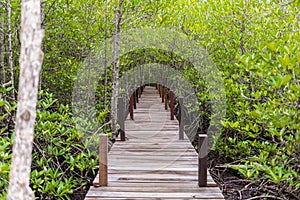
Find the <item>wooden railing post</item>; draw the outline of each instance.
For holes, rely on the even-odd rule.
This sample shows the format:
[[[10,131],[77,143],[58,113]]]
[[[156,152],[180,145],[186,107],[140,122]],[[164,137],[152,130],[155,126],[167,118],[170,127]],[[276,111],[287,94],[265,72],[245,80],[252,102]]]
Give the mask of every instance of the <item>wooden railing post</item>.
[[[183,140],[184,138],[184,120],[183,113],[184,115],[183,106],[184,108],[183,103],[183,99],[182,97],[178,97],[180,98],[178,99],[180,108],[179,111],[179,140]]]
[[[164,97],[165,106],[165,110],[168,110],[168,98],[167,93],[168,89],[166,87],[164,90],[164,95],[165,99]]]
[[[99,183],[95,183],[94,186],[97,187],[107,186],[108,184],[108,172],[107,174],[108,168],[107,164],[108,150],[108,138],[107,134],[100,134],[99,154]]]
[[[142,87],[141,85],[138,89],[138,93],[140,99],[141,98],[142,92]]]
[[[137,91],[135,92],[136,96],[136,103],[139,103],[139,88],[135,90]]]
[[[161,89],[161,93],[162,93],[161,97],[162,99],[162,103],[164,103],[164,101],[165,95],[164,97],[165,93],[165,89],[162,85]]]
[[[158,84],[158,89],[160,97],[161,97],[162,93],[161,90],[161,86],[162,85]]]
[[[134,95],[131,95],[130,98],[130,103],[129,107],[130,117],[131,120],[134,120],[133,112],[134,102]]]
[[[133,97],[133,105],[134,109],[138,108],[136,106],[137,99],[136,101],[136,92],[135,89],[132,95]]]
[[[118,100],[118,122],[120,126],[120,139],[121,141],[125,141],[125,124],[124,126],[125,117],[124,106],[125,104],[124,97],[119,97]]]
[[[174,92],[172,91],[170,91],[170,110],[171,120],[174,120]]]
[[[143,93],[145,85],[144,84],[141,88],[141,95]]]
[[[199,187],[206,187],[207,185],[207,150],[208,146],[207,135],[201,134],[198,137],[198,183]]]

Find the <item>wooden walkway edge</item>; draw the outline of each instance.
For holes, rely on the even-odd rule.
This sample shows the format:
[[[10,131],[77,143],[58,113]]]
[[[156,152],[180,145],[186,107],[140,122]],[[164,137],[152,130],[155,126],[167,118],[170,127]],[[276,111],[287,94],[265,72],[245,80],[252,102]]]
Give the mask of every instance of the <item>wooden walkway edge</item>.
[[[208,187],[198,187],[198,155],[188,139],[179,140],[179,128],[177,120],[170,120],[170,112],[166,111],[157,91],[154,87],[146,87],[134,112],[134,120],[126,119],[125,123],[126,141],[116,141],[108,155],[108,187],[97,187],[91,186],[86,196],[85,200],[126,199],[205,199],[215,200],[224,199],[220,190],[209,174],[207,178],[208,182]],[[94,182],[98,182],[99,175],[95,178]]]

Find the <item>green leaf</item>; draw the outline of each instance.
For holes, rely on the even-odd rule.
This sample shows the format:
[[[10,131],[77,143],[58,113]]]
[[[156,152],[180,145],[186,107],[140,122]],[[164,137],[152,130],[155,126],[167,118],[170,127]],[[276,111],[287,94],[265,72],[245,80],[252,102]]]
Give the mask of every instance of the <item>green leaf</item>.
[[[292,78],[292,75],[287,75],[283,77],[282,81],[282,85],[286,85]]]

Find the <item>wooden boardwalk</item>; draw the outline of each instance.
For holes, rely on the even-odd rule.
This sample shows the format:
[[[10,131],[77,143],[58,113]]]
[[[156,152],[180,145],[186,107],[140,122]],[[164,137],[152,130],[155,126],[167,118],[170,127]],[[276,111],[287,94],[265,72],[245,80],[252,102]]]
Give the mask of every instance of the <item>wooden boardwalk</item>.
[[[158,93],[153,87],[146,87],[134,113],[134,121],[127,118],[125,122],[126,141],[116,141],[108,155],[108,187],[91,187],[85,198],[86,200],[111,199],[206,199],[215,200],[224,198],[219,188],[208,173],[208,187],[198,187],[198,155],[188,139],[179,140],[178,120],[170,120],[170,112],[165,110]],[[99,178],[97,175],[94,182],[98,182]]]

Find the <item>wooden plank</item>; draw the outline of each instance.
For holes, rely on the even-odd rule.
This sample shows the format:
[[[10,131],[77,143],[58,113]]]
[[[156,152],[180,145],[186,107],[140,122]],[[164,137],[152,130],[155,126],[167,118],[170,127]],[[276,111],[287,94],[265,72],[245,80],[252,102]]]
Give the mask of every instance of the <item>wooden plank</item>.
[[[131,151],[127,151],[125,148],[122,153],[126,154],[126,156],[141,156],[139,155],[147,156],[151,156],[154,154],[151,152],[141,152]],[[178,155],[178,152],[174,151],[165,152],[161,151],[163,152],[157,151],[159,152],[155,152],[155,155],[158,156],[174,156]],[[183,156],[188,157],[194,157],[194,155],[189,153],[190,152],[186,151],[180,154]],[[109,157],[111,157],[117,155],[117,156],[121,154],[113,152],[111,153],[109,153]]]
[[[133,198],[118,198],[120,197],[113,198],[115,197],[103,198],[102,196],[101,200],[130,200],[128,199],[133,200]],[[99,200],[99,198],[95,197],[87,197],[84,199],[89,200]],[[207,199],[199,198],[186,198],[183,200],[192,200],[196,199],[201,200],[207,200]],[[179,199],[182,200],[181,198],[165,198],[163,199],[179,200]],[[145,198],[134,198],[134,200],[142,200]],[[213,198],[214,199],[209,199],[210,200],[219,200],[221,199],[217,199]]]
[[[176,180],[180,181],[183,177],[186,180],[193,180],[191,181],[197,180],[197,176],[178,173],[170,174],[172,173],[158,174],[154,174],[136,173],[132,174],[128,173],[129,174],[110,174],[109,178],[113,179],[117,179],[122,180],[120,179],[129,180],[168,180],[172,181]]]
[[[101,188],[101,191],[104,192],[120,192],[118,191],[127,192],[154,192],[154,191],[158,193],[166,193],[170,191],[170,187],[163,187],[157,186],[147,187],[137,186],[133,187],[125,186],[122,187],[118,186],[109,186],[107,187]],[[184,189],[180,186],[176,186],[178,187],[172,187],[172,190],[177,192],[178,193],[182,192],[183,193],[209,193],[215,193],[215,194],[219,192],[219,188],[214,187],[198,188],[197,186],[189,188],[184,188]],[[96,193],[98,190],[98,188],[93,187],[89,190]]]
[[[201,192],[196,193],[186,192],[188,193],[181,192],[183,193],[179,193],[175,191],[170,188],[170,191],[165,193],[158,193],[154,191],[152,192],[123,192],[125,191],[114,192],[96,191],[92,191],[90,190],[87,195],[90,197],[107,198],[112,197],[117,198],[115,197],[122,198],[199,198],[210,199],[215,198],[220,199],[224,199],[224,197],[219,193],[199,193]]]
[[[188,175],[193,175],[197,174],[197,170],[193,171],[192,171],[189,169],[179,169],[174,168],[170,169],[167,169],[157,170],[149,172],[149,170],[143,170],[145,169],[139,170],[126,170],[110,169],[110,174],[114,174],[121,173],[128,174],[133,173],[133,172],[138,174],[142,173],[159,174],[163,174],[168,173],[168,174],[172,173],[176,174],[180,174],[180,173]]]
[[[109,184],[107,185],[113,184],[114,182],[127,184],[131,183],[136,184],[142,184],[140,185],[147,184],[157,184],[155,185],[169,184],[169,188],[172,188],[173,183],[174,184],[178,184],[185,185],[191,183],[191,180],[182,180],[178,181],[174,180],[175,181],[165,180],[156,180],[152,181],[138,180],[125,180],[119,179],[121,180],[109,180]],[[208,181],[208,183],[207,187],[217,187],[217,185],[216,183],[212,181]],[[101,190],[101,189],[102,188],[98,189]],[[192,182],[194,182],[193,180]]]
[[[169,188],[170,186],[173,187],[181,187],[183,190],[187,188],[193,188],[198,189],[199,187],[198,185],[193,182],[187,182],[184,184],[181,183],[183,182],[172,182],[172,184],[168,182],[144,182],[146,183],[140,182],[128,182],[114,181],[110,181],[108,184],[108,186],[113,187],[148,187],[150,188],[159,186],[160,187],[165,187]],[[216,188],[215,186],[214,188]]]

